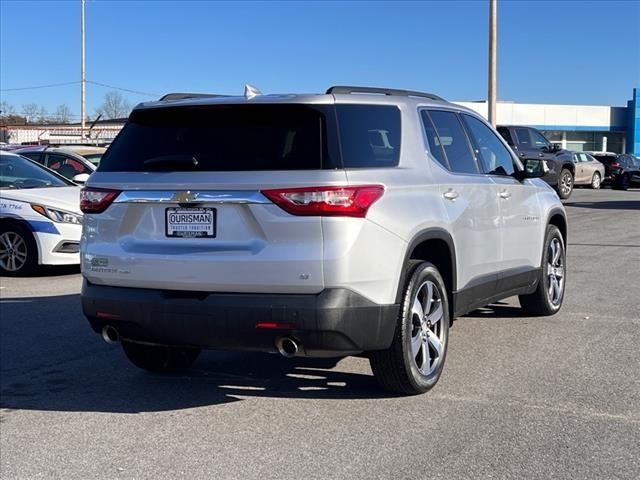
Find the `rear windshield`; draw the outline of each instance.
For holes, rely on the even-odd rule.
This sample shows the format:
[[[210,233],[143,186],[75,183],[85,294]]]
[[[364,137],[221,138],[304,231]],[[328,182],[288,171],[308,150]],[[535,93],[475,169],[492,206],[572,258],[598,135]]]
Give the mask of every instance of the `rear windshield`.
[[[244,171],[325,169],[338,168],[387,167],[398,165],[400,148],[400,111],[396,106],[338,105],[263,104],[259,105],[227,105],[176,107],[139,110],[133,112],[129,121],[100,160],[98,171],[109,172],[194,170],[199,171]]]

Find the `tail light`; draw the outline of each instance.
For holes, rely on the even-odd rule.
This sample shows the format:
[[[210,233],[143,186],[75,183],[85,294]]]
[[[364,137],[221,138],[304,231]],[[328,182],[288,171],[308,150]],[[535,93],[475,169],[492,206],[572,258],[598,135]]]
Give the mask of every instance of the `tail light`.
[[[613,168],[619,168],[620,166],[620,164],[616,162],[612,163],[610,166]]]
[[[263,190],[262,193],[274,203],[290,214],[298,216],[328,216],[365,217],[370,206],[384,194],[384,185],[360,185],[362,186],[322,187],[313,187],[282,189]]]
[[[96,188],[86,187],[81,190],[80,197],[80,208],[83,213],[103,213],[121,192],[117,190],[103,189]]]

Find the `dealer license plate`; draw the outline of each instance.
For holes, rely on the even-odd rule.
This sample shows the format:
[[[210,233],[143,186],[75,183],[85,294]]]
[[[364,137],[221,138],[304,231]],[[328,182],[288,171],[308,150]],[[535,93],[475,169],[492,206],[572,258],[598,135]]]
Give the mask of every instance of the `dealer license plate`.
[[[203,238],[214,238],[216,235],[216,208],[166,208],[166,236],[171,237]]]

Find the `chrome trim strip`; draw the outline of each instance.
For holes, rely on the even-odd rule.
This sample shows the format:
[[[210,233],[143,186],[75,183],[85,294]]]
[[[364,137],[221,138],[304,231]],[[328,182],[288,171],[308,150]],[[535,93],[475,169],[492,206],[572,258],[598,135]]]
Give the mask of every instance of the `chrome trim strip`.
[[[205,190],[201,190],[193,191],[189,190],[177,191],[154,191],[131,190],[121,192],[113,203],[182,203],[180,204],[189,203],[197,204],[204,203],[223,204],[227,203],[244,204],[267,204],[272,203],[258,191]]]

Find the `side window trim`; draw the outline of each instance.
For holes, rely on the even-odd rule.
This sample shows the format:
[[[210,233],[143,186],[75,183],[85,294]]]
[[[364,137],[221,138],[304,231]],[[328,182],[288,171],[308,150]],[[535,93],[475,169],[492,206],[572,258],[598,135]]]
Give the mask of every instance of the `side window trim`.
[[[418,111],[423,130],[424,137],[426,137],[426,127],[423,120],[425,116],[429,122],[440,144],[440,147],[446,163],[446,167],[442,165],[437,161],[434,162],[444,169],[449,173],[456,173],[451,170],[451,165],[448,158],[446,151],[442,146],[442,142],[441,139],[429,112],[429,109],[425,108],[420,108]],[[425,145],[431,155],[435,158],[435,154],[431,149],[428,138],[425,139],[426,143]]]

